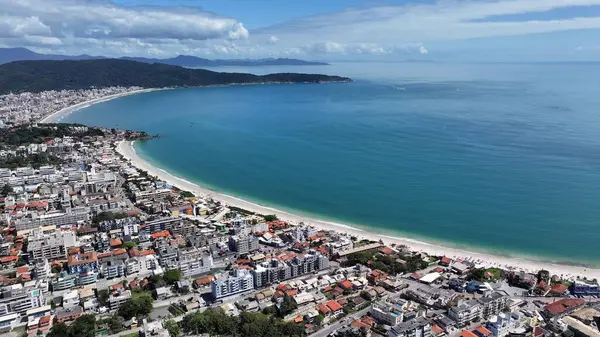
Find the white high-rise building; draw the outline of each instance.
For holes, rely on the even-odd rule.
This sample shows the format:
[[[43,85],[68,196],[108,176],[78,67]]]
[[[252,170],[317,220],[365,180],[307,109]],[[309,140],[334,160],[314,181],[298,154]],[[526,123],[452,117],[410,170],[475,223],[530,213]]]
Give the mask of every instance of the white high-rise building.
[[[254,289],[254,284],[252,274],[248,270],[242,269],[237,269],[230,273],[218,274],[211,282],[211,290],[213,298],[217,299]]]

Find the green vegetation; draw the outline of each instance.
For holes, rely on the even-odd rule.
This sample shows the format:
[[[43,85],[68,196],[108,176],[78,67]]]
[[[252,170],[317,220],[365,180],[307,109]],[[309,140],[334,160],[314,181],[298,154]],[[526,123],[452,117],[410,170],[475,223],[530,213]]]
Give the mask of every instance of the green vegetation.
[[[131,242],[126,242],[122,244],[122,248],[124,248],[128,250],[132,248],[137,246],[138,245],[134,242],[129,241]]]
[[[110,295],[107,289],[102,289],[97,291],[97,297],[98,301],[101,306],[107,306],[108,300]]]
[[[123,323],[125,320],[121,317],[115,314],[104,320],[104,321],[108,326],[108,328],[112,334],[115,334],[120,332],[124,330]]]
[[[163,276],[164,281],[169,285],[173,285],[174,284],[182,278],[182,271],[178,269],[173,269],[166,271]]]
[[[103,212],[99,213],[93,217],[92,222],[95,224],[99,224],[99,223],[104,221],[120,219],[128,217],[128,214],[123,212],[115,213],[116,212],[105,211],[107,212]]]
[[[141,316],[149,314],[152,310],[153,306],[152,304],[153,300],[151,296],[147,293],[142,292],[138,292],[136,296],[132,296],[132,298],[127,301],[120,306],[118,312],[119,316],[120,316],[127,320],[133,317]]]
[[[0,129],[0,143],[12,146],[17,146],[26,145],[34,143],[42,143],[50,139],[57,138],[61,138],[67,136],[74,137],[97,136],[103,136],[104,132],[100,129],[79,124],[37,124],[36,126],[26,124],[8,128]]]
[[[178,323],[172,320],[167,320],[163,322],[163,326],[166,328],[169,333],[170,337],[181,337],[181,331],[180,327]]]
[[[473,269],[469,274],[468,278],[474,280],[482,282],[489,280],[499,280],[505,278],[505,274],[501,269],[495,268],[487,268],[489,269],[481,268]]]
[[[7,184],[5,184],[2,189],[0,193],[0,195],[4,196],[4,197],[9,195],[9,194],[13,192],[13,188]]]
[[[264,218],[264,220],[268,222],[277,221],[278,219],[279,218],[275,215],[265,215]]]
[[[227,315],[221,310],[207,310],[203,312],[197,312],[189,314],[183,317],[181,324],[181,330],[186,334],[191,334],[196,335],[205,334],[223,336],[258,337],[262,336],[266,337],[301,336],[305,335],[303,326],[288,322],[284,322],[271,316],[260,313],[243,312],[239,317],[231,317]]]
[[[411,272],[411,273],[424,268],[428,266],[427,262],[423,261],[419,255],[402,256],[401,259],[405,262],[399,262],[398,257],[394,256],[380,254],[377,250],[368,250],[370,251],[359,252],[348,255],[346,261],[342,262],[343,267],[353,266],[357,264],[367,265],[374,269],[378,269],[392,275],[400,273]]]
[[[96,320],[94,315],[84,315],[76,319],[69,327],[63,323],[57,324],[53,326],[47,336],[50,337],[94,337],[96,329]]]
[[[192,198],[196,196],[191,192],[187,191],[181,191],[180,194],[181,198]]]
[[[298,308],[297,304],[293,298],[288,296],[286,293],[283,298],[283,300],[279,307],[279,313],[280,317],[284,317],[290,314],[295,310]]]
[[[284,73],[259,76],[251,74],[235,73],[222,73],[199,69],[192,69],[161,64],[149,64],[132,61],[112,59],[100,59],[98,60],[63,61],[19,61],[0,65],[0,94],[28,92],[38,92],[50,90],[88,89],[93,87],[136,86],[148,88],[199,86],[237,84],[268,83],[284,82],[289,83],[313,83],[337,81],[351,81],[343,77],[312,74],[304,74]]]
[[[19,167],[25,167],[30,166],[37,169],[42,166],[58,166],[61,162],[60,158],[51,154],[45,153],[36,153],[29,155],[22,154],[14,155],[10,154],[0,159],[0,167],[7,168],[13,170]]]

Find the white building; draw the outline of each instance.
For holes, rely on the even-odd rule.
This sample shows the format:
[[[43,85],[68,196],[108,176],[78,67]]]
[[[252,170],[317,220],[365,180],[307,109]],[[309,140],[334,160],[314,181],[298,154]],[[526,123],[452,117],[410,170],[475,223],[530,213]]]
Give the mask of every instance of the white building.
[[[467,324],[480,317],[481,307],[477,301],[473,300],[465,301],[460,299],[457,304],[449,308],[448,312],[448,316],[458,324],[456,325],[463,325]]]
[[[409,321],[400,323],[394,326],[390,329],[388,333],[388,337],[431,337],[431,323],[426,319],[422,317],[418,317]]]
[[[77,290],[73,290],[68,292],[63,295],[63,307],[65,308],[69,308],[77,306],[79,306],[79,299],[80,301],[79,295]]]
[[[400,324],[403,320],[403,315],[402,311],[395,307],[395,305],[385,302],[379,303],[373,303],[369,311],[371,315],[378,323],[382,323],[387,325],[394,326]]]
[[[242,269],[238,269],[228,273],[218,274],[211,282],[211,292],[214,299],[218,299],[224,297],[243,292],[254,289],[254,284],[252,274],[248,270]]]

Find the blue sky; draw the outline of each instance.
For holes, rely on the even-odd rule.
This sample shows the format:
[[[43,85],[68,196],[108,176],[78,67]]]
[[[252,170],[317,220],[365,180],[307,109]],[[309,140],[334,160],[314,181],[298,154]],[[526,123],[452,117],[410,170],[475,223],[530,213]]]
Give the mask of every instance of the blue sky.
[[[0,0],[0,45],[7,47],[26,47],[41,52],[76,54],[86,53],[94,55],[167,57],[182,54],[211,58],[291,57],[322,60],[394,60],[417,59],[460,61],[600,61],[600,0],[302,0]]]

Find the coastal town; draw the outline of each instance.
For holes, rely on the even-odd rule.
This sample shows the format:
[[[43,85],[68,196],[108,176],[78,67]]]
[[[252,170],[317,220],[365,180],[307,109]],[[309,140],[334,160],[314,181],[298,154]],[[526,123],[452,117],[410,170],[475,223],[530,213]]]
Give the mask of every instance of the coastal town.
[[[199,193],[149,172],[119,150],[133,141],[153,141],[141,130],[118,130],[71,124],[45,124],[39,122],[63,109],[92,100],[139,90],[135,87],[0,95],[0,207],[2,214],[0,237],[0,332],[14,336],[264,336],[515,337],[585,336],[600,337],[600,286],[594,277],[512,265],[494,264],[468,256],[431,253],[389,240],[379,239],[342,228],[326,228],[310,221],[293,221],[277,215],[227,203],[209,193]]]

